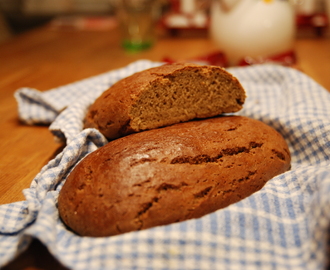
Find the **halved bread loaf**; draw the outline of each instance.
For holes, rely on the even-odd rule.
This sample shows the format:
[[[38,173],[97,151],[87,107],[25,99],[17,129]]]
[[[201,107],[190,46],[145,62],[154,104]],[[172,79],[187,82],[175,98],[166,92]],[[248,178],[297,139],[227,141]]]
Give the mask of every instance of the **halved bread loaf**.
[[[198,118],[204,118],[211,117],[225,113],[237,112],[241,109],[246,97],[245,92],[238,80],[222,68],[214,66],[204,66],[182,63],[164,65],[139,72],[121,80],[107,90],[94,102],[89,109],[85,119],[85,128],[96,128],[110,140],[115,139],[133,133],[165,126]]]

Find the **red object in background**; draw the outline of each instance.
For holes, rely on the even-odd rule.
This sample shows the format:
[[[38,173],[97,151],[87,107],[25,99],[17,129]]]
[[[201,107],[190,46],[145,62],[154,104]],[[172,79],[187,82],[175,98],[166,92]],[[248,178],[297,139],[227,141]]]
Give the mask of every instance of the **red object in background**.
[[[228,62],[227,58],[224,53],[220,52],[215,52],[210,54],[209,54],[198,57],[194,59],[197,62],[204,62],[210,64],[208,65],[212,65],[226,67],[228,66]]]
[[[293,51],[289,51],[283,53],[268,57],[264,58],[258,58],[246,57],[239,62],[239,66],[245,66],[257,64],[263,64],[267,63],[271,64],[279,64],[285,66],[291,66],[295,65],[297,61],[295,52]]]
[[[294,51],[288,51],[283,53],[268,57],[262,58],[263,57],[258,58],[246,57],[239,62],[238,66],[246,66],[258,64],[276,64],[286,66],[294,66],[297,62],[296,55]],[[212,53],[200,56],[195,58],[184,60],[178,60],[182,62],[187,62],[208,65],[212,65],[224,67],[228,67],[228,61],[226,56],[222,51],[217,51]],[[162,60],[167,63],[173,63],[178,62],[169,57],[166,57]]]
[[[329,25],[329,20],[330,20],[326,14],[322,13],[314,13],[316,14],[309,15],[305,15],[301,14],[296,16],[296,24],[298,29],[307,28],[314,28],[315,32],[317,36],[322,36],[323,34],[323,30],[327,28]]]
[[[171,0],[170,3],[171,7],[171,11],[176,13],[180,13],[181,8],[180,7],[181,5],[180,0]]]
[[[327,27],[329,23],[329,21],[327,15],[322,13],[315,13],[317,14],[309,15],[297,15],[296,19],[297,27],[303,27],[307,26],[316,27]]]
[[[228,66],[228,62],[226,57],[225,54],[219,51],[217,51],[209,54],[186,60],[175,60],[169,57],[165,57],[163,58],[163,62],[170,63],[174,63],[179,61],[182,62],[194,63],[198,64],[209,65],[219,66],[223,67],[227,67]]]

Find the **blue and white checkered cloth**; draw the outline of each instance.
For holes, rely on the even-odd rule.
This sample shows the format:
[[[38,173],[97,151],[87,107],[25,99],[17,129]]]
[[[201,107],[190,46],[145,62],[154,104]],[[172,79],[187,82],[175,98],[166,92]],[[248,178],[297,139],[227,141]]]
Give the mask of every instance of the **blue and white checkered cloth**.
[[[68,173],[76,163],[88,153],[107,143],[106,139],[97,131],[93,129],[82,130],[82,120],[88,106],[103,91],[116,81],[137,71],[158,65],[159,63],[141,60],[121,69],[112,71],[78,82],[44,92],[26,88],[17,90],[16,95],[21,120],[29,124],[42,123],[49,123],[51,132],[60,140],[66,140],[66,148],[46,165],[34,179],[29,189],[24,190],[25,201],[0,206],[0,268],[29,246],[32,238],[38,238],[62,264],[73,269],[272,269],[326,269],[330,256],[330,95],[326,90],[302,73],[294,69],[273,65],[263,65],[228,69],[239,79],[246,90],[248,96],[244,108],[238,114],[261,120],[279,131],[288,143],[292,156],[292,166],[291,170],[270,180],[262,189],[249,197],[226,208],[197,219],[111,237],[95,238],[78,236],[66,229],[59,218],[57,208],[57,195]]]

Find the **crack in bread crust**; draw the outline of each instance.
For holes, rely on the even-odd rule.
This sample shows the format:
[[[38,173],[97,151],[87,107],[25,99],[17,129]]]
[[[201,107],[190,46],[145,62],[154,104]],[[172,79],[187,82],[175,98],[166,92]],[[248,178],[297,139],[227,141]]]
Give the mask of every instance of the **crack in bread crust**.
[[[259,190],[268,180],[290,168],[290,154],[289,149],[282,136],[276,131],[262,122],[241,116],[226,116],[183,123],[160,129],[142,132],[114,140],[85,157],[71,172],[61,190],[58,199],[59,213],[64,223],[79,234],[89,236],[109,236],[171,223],[199,217],[223,208],[244,198]]]
[[[245,147],[241,147],[229,148],[224,149],[216,156],[212,157],[204,154],[195,156],[180,156],[176,157],[171,160],[170,164],[183,164],[187,163],[193,165],[209,163],[218,163],[223,158],[226,156],[232,156],[237,155],[243,153],[250,153],[250,149],[261,148],[263,144],[264,143],[261,143],[251,142],[249,148]],[[279,152],[275,154],[279,155]]]

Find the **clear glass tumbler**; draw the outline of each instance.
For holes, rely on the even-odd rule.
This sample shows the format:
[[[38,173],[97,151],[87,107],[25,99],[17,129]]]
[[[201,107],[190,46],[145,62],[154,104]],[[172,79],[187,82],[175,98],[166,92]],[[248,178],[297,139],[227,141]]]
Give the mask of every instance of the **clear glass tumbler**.
[[[156,0],[119,0],[118,2],[117,13],[120,24],[122,37],[122,47],[128,51],[139,51],[151,48],[155,41],[155,28]]]

